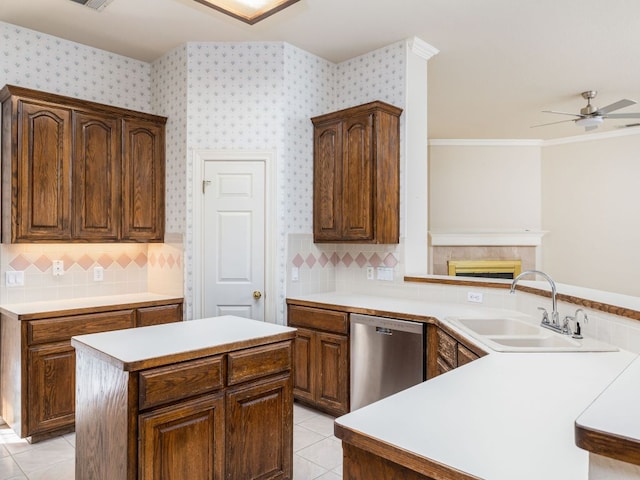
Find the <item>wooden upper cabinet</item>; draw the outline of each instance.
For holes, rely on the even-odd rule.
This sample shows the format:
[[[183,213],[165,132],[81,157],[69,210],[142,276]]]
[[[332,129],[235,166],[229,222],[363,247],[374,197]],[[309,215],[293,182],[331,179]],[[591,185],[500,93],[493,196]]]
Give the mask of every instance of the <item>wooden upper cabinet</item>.
[[[344,242],[390,244],[399,243],[399,120],[402,110],[382,102],[374,102],[312,118],[314,128],[314,242]]]
[[[164,127],[166,118],[13,86],[5,86],[0,92],[2,107],[2,239],[4,243],[31,242],[67,242],[162,241],[164,233]]]
[[[74,112],[73,121],[75,139],[72,183],[74,188],[73,195],[73,233],[75,238],[101,241],[119,239],[119,217],[117,213],[119,209],[120,175],[121,171],[119,159],[120,153],[120,124],[117,117],[81,112]]]
[[[38,103],[21,100],[16,102],[17,112],[15,125],[21,134],[18,139],[15,165],[10,178],[13,189],[22,192],[21,196],[11,196],[11,219],[15,226],[12,241],[65,240],[71,239],[70,218],[70,182],[71,110]]]
[[[165,180],[164,163],[164,128],[154,123],[137,120],[125,120],[124,125],[123,186],[123,238],[128,240],[141,241],[162,241],[164,234],[164,190]]]

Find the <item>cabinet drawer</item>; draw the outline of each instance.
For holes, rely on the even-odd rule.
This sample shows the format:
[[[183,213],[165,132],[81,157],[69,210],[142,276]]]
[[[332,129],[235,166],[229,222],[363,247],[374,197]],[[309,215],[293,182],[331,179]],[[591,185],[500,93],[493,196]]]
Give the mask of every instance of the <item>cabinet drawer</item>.
[[[439,356],[443,358],[450,366],[455,368],[457,365],[457,341],[440,329],[438,329],[437,332],[438,346],[437,351]]]
[[[228,354],[228,385],[233,385],[266,376],[282,372],[291,369],[292,361],[292,354],[291,341],[234,352]]]
[[[27,329],[28,345],[44,343],[49,343],[68,340],[73,336],[129,328],[134,327],[134,322],[135,310],[123,310],[121,311],[81,315],[40,320],[36,320],[28,321]]]
[[[182,304],[175,304],[173,305],[167,305],[141,308],[137,310],[137,317],[136,326],[138,327],[156,325],[182,321]]]
[[[344,312],[339,312],[299,306],[289,306],[288,311],[288,321],[289,325],[316,329],[330,332],[348,334],[348,314]]]
[[[142,371],[139,377],[139,409],[144,409],[217,390],[223,387],[223,356],[208,358],[185,362],[165,367],[161,367]]]

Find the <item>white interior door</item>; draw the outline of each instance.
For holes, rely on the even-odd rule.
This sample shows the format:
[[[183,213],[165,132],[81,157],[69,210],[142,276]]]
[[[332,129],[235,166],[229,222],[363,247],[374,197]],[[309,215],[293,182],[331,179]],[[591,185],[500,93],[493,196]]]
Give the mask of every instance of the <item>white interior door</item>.
[[[202,243],[203,259],[203,317],[234,315],[264,321],[265,255],[265,163],[260,161],[226,161],[210,160],[204,162],[203,183],[203,239]]]

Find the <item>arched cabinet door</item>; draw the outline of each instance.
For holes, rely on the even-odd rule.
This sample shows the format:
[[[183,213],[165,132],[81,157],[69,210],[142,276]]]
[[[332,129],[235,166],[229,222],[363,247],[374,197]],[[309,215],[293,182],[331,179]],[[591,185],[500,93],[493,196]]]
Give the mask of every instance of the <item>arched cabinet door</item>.
[[[13,189],[19,193],[11,199],[11,221],[16,228],[10,229],[12,242],[21,241],[63,241],[71,239],[70,216],[70,180],[71,114],[70,110],[36,102],[18,100],[17,161],[13,162],[12,175]],[[3,174],[3,179],[10,173],[6,170]]]
[[[124,143],[122,164],[123,168],[122,177],[122,200],[123,204],[122,235],[123,240],[136,241],[163,241],[164,233],[164,192],[165,188],[164,157],[164,128],[160,125],[142,120],[132,120],[126,119],[123,123],[123,133]]]

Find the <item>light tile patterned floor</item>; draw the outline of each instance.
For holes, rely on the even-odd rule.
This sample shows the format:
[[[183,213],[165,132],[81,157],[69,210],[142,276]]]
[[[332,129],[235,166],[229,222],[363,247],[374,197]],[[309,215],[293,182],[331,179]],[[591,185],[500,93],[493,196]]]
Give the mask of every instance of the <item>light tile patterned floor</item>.
[[[75,434],[66,435],[31,445],[26,440],[18,438],[6,424],[1,424],[0,429],[0,480],[74,480],[75,460]],[[320,413],[296,403],[294,407],[294,480],[338,480],[342,478],[342,450],[340,441],[333,436],[333,417]]]

